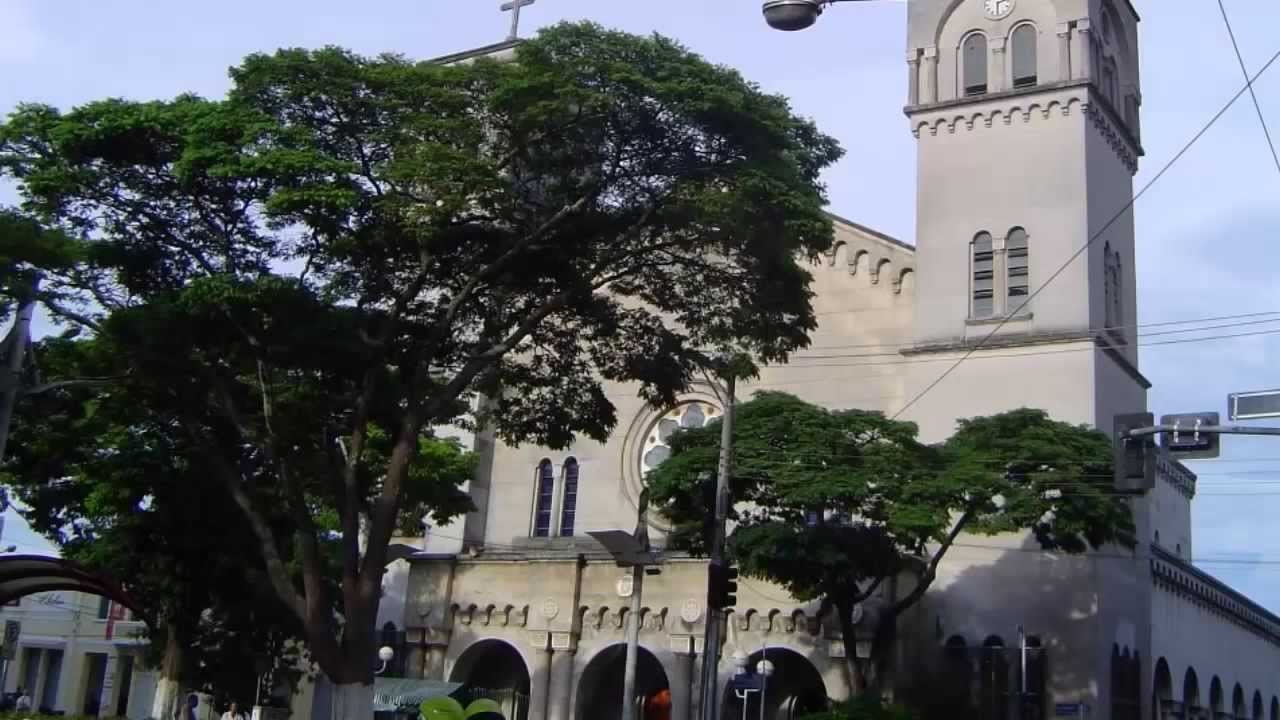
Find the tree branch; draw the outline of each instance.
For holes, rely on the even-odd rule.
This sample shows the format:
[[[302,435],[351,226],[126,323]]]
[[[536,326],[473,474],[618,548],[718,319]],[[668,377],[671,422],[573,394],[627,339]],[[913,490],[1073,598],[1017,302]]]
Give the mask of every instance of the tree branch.
[[[936,577],[936,570],[944,556],[961,533],[973,515],[972,510],[966,509],[934,553],[915,588],[906,596],[890,608],[890,616],[896,617],[920,600]]]

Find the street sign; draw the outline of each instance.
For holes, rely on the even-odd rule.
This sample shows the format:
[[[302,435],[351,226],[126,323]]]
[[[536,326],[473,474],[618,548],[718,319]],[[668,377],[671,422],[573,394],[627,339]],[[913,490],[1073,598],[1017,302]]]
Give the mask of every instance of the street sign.
[[[1231,421],[1280,417],[1280,390],[1261,391],[1240,393],[1233,393],[1228,396],[1228,416]]]
[[[21,630],[21,624],[17,621],[9,620],[5,622],[3,648],[3,655],[5,660],[13,660],[16,656],[16,652]]]
[[[1206,459],[1215,458],[1220,455],[1220,447],[1219,434],[1215,432],[1200,432],[1201,427],[1217,427],[1219,423],[1219,414],[1214,412],[1202,412],[1162,416],[1160,425],[1175,427],[1175,431],[1163,433],[1163,447],[1178,459]]]
[[[756,674],[741,673],[734,676],[731,681],[731,688],[738,690],[750,690],[759,691],[763,686],[763,676]]]

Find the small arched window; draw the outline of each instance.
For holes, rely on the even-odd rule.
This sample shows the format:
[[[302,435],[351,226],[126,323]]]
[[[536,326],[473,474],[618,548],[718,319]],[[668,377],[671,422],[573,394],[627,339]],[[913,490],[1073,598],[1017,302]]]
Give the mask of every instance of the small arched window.
[[[1015,227],[1009,231],[1006,241],[1007,295],[1006,312],[1011,313],[1019,310],[1029,297],[1029,249],[1027,233],[1022,227]]]
[[[1037,32],[1034,26],[1025,23],[1013,31],[1011,39],[1012,81],[1014,89],[1036,86],[1038,80],[1037,61]]]
[[[966,37],[962,45],[962,71],[964,95],[969,96],[980,95],[987,92],[988,84],[988,63],[987,38],[983,34],[975,32]]]
[[[1027,677],[1026,690],[1028,696],[1026,700],[1027,704],[1043,709],[1045,704],[1046,692],[1046,671],[1045,652],[1041,639],[1037,636],[1027,636],[1025,641],[1026,649],[1026,661],[1025,665]]]
[[[552,520],[552,510],[554,499],[554,470],[550,459],[544,459],[539,463],[537,471],[535,505],[533,524],[533,537],[548,537],[550,533]]]
[[[563,493],[560,529],[560,536],[568,537],[574,534],[576,519],[576,504],[579,482],[579,464],[575,458],[569,458],[564,465]]]
[[[994,288],[994,248],[992,235],[985,231],[977,234],[972,241],[972,304],[971,313],[974,318],[986,318],[995,315]]]

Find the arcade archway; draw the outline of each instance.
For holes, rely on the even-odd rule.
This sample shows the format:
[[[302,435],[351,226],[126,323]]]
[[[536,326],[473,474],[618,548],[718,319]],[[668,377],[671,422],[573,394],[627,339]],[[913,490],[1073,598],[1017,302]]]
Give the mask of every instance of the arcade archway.
[[[510,720],[527,720],[529,707],[530,677],[527,665],[517,649],[505,641],[494,639],[485,639],[477,642],[466,649],[459,657],[450,673],[449,681],[463,684],[456,695],[465,705],[476,699],[487,698],[494,700],[502,707],[504,716]]]
[[[754,673],[759,663],[766,659],[773,665],[773,673],[763,685],[764,715],[760,712],[761,693],[748,693],[745,717],[769,720],[793,720],[811,713],[820,712],[826,708],[828,695],[825,685],[816,667],[804,656],[792,650],[783,648],[769,648],[749,655],[747,667]],[[742,700],[738,699],[731,688],[726,688],[724,718],[743,717]]]
[[[58,591],[74,591],[105,597],[132,611],[141,619],[146,620],[143,610],[120,585],[76,563],[59,558],[33,555],[14,555],[0,558],[0,604],[6,604],[23,596],[41,592]]]
[[[597,653],[587,665],[579,680],[575,715],[578,720],[620,720],[625,668],[626,645],[615,644]],[[671,720],[671,697],[669,681],[660,661],[649,651],[641,647],[638,655],[634,702],[639,705],[638,717],[644,720]]]

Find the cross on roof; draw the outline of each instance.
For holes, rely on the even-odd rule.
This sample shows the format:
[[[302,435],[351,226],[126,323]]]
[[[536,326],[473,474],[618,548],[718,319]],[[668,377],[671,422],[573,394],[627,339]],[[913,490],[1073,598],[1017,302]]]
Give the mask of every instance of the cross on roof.
[[[534,4],[537,0],[513,0],[504,3],[500,6],[501,12],[512,12],[512,22],[508,40],[516,40],[518,35],[520,16],[522,7]]]

